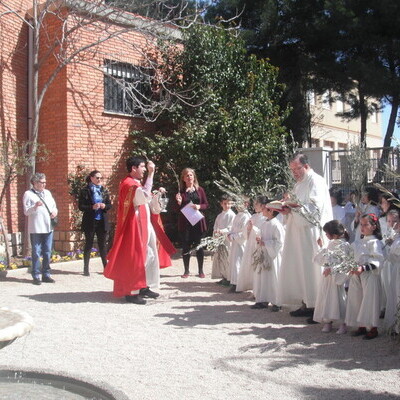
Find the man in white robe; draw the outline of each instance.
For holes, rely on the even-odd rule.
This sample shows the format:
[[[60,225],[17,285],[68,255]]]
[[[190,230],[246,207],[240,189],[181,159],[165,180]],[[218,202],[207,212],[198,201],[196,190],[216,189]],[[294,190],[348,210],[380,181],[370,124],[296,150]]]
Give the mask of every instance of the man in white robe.
[[[298,212],[290,207],[285,207],[282,212],[285,216],[286,232],[279,278],[278,283],[280,304],[291,305],[302,305],[300,309],[291,312],[291,316],[311,316],[315,305],[319,282],[320,282],[321,268],[318,264],[314,262],[314,257],[318,251],[318,239],[326,240],[320,228],[327,222],[333,219],[329,190],[324,178],[314,172],[308,163],[307,157],[303,154],[297,152],[291,160],[289,166],[292,174],[296,181],[293,191],[302,207],[316,215],[319,214],[319,221],[320,227],[314,225]]]

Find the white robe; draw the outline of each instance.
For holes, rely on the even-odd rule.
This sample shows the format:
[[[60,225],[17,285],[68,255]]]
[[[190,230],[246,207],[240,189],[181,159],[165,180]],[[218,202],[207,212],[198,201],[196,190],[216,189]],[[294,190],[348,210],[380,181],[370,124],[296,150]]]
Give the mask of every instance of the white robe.
[[[243,234],[246,239],[246,242],[244,250],[241,264],[238,277],[236,291],[242,291],[251,290],[253,287],[253,278],[252,257],[257,245],[256,237],[260,237],[260,228],[264,221],[265,221],[265,217],[260,213],[256,213],[251,216],[250,220],[253,224],[252,229],[248,233],[248,222],[243,230]]]
[[[279,278],[278,281],[279,286],[280,304],[300,305],[303,300],[308,307],[314,307],[316,299],[320,278],[321,267],[313,261],[315,255],[318,251],[317,239],[321,236],[319,228],[313,225],[296,212],[292,211],[286,218],[286,232]],[[327,222],[332,220],[332,209],[329,191],[324,178],[317,174],[312,170],[308,170],[301,182],[296,183],[294,187],[294,192],[298,198],[307,209],[313,210],[317,207],[320,212],[320,223],[321,227]]]
[[[148,234],[148,241],[146,261],[145,263],[146,279],[147,286],[151,288],[158,288],[160,283],[160,271],[156,235],[150,219],[150,211],[157,214],[161,211],[158,199],[161,194],[159,193],[153,197],[151,192],[152,186],[152,179],[148,178],[144,186],[136,189],[133,201],[135,212],[138,216],[140,205],[145,205],[146,210]],[[130,292],[132,294],[138,294],[139,290]]]
[[[280,266],[285,233],[285,231],[281,223],[275,218],[264,221],[261,227],[261,239],[263,243],[263,248],[271,264],[271,269],[263,269],[260,271],[253,271],[253,291],[256,303],[264,302],[268,302],[279,306],[278,291],[278,275]]]
[[[347,279],[347,275],[342,273],[336,273],[338,274],[321,275],[321,281],[318,292],[313,318],[316,322],[323,322],[338,321],[343,322],[345,318],[346,302],[346,296],[344,284]],[[314,259],[319,265],[324,266],[324,271],[334,266],[335,259],[334,250],[340,246],[341,250],[346,254],[349,254],[352,250],[350,244],[343,239],[334,239],[329,242],[327,248],[321,249],[317,254]]]
[[[231,242],[231,246],[229,254],[229,275],[227,279],[232,283],[230,284],[236,285],[241,264],[244,249],[246,240],[243,233],[243,229],[247,222],[251,218],[250,214],[247,210],[237,213],[233,221],[231,230],[228,237]]]
[[[382,267],[383,259],[382,242],[371,235],[355,241],[352,245],[356,262],[360,265],[364,265],[372,263],[378,268],[370,271],[364,271],[358,276],[354,274],[351,275],[348,293],[345,322],[348,326],[369,328],[378,326],[381,306],[381,282],[379,269]]]
[[[380,271],[382,286],[382,307],[385,309],[388,298],[390,295],[391,288],[390,288],[392,277],[393,272],[391,262],[385,261]],[[394,238],[395,234],[393,228],[388,225],[386,220],[386,216],[382,216],[384,217],[379,218],[383,240],[382,239],[385,260],[387,259],[390,251],[390,244],[387,244],[387,241]]]
[[[211,278],[214,279],[225,278],[226,280],[229,275],[228,270],[229,265],[228,262],[229,252],[231,245],[230,241],[226,238],[224,242],[225,247],[221,246],[216,252],[213,257],[212,264],[212,269]],[[213,231],[215,236],[217,231],[218,232],[226,237],[230,231],[232,226],[233,220],[236,214],[230,209],[226,211],[222,211],[215,219]]]
[[[384,327],[390,331],[393,330],[398,333],[398,326],[395,326],[396,320],[397,306],[400,299],[400,235],[397,234],[388,252],[388,256],[384,263],[385,267],[387,270],[389,278],[388,282],[388,286],[386,289],[386,308],[384,322]]]

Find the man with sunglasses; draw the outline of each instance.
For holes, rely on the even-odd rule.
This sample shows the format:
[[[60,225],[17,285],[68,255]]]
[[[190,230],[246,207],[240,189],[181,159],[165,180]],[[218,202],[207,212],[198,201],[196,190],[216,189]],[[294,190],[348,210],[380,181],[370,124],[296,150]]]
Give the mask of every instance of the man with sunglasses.
[[[46,176],[42,173],[35,173],[31,179],[32,188],[24,193],[23,200],[23,207],[24,213],[28,218],[28,232],[30,235],[32,250],[32,270],[33,284],[40,286],[42,282],[51,283],[55,282],[50,273],[50,263],[53,239],[53,227],[51,221],[57,216],[58,212],[55,201],[49,190],[45,189],[46,181]],[[40,266],[40,259],[42,256],[42,266]],[[40,274],[43,277],[40,279]]]

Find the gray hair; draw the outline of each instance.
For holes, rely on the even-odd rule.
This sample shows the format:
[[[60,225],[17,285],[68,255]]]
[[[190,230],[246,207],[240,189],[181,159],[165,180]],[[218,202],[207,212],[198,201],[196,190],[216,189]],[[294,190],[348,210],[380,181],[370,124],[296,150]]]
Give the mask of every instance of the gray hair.
[[[33,184],[40,181],[41,180],[46,179],[46,177],[44,173],[36,173],[32,176],[31,181],[32,185]]]

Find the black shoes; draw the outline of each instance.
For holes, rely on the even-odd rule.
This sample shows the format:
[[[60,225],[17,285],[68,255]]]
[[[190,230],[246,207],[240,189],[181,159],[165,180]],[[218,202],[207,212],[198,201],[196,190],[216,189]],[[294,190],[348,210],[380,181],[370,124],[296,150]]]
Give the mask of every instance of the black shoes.
[[[281,307],[274,304],[273,304],[271,308],[272,313],[273,312],[277,312],[281,310]]]
[[[236,293],[236,285],[231,285],[231,286],[228,292],[231,293]]]
[[[154,292],[147,287],[140,290],[140,296],[144,297],[151,298],[155,299],[159,297],[159,293]]]
[[[33,282],[31,282],[35,285],[41,285],[41,283],[40,279],[36,278],[33,278]]]
[[[314,324],[318,324],[318,322],[313,320],[313,316],[312,316],[308,318],[307,318],[306,322],[311,325]]]
[[[315,309],[311,308],[302,307],[294,311],[291,311],[290,314],[293,317],[312,317],[313,315],[314,310]]]
[[[126,296],[125,297],[126,301],[130,303],[139,304],[137,305],[142,305],[146,304],[146,300],[144,298],[139,295],[128,295]]]
[[[43,277],[42,278],[42,282],[49,283],[55,283],[55,280],[49,276],[45,276]]]
[[[356,331],[352,332],[351,336],[355,337],[365,335],[367,334],[367,329],[364,327],[359,327]]]
[[[268,306],[268,304],[264,302],[258,302],[253,305],[249,307],[252,309],[266,309]]]

